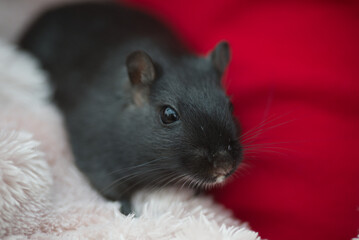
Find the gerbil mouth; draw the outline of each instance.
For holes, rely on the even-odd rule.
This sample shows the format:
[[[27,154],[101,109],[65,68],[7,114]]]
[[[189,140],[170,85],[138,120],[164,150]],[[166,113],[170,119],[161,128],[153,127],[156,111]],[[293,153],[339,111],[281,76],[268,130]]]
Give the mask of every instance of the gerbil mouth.
[[[188,186],[189,188],[202,189],[210,189],[215,186],[221,184],[223,184],[228,177],[233,173],[233,170],[228,173],[224,175],[213,175],[205,177],[205,176],[200,177],[188,176],[184,177],[180,183],[181,184],[182,182],[182,186]]]
[[[227,178],[224,176],[218,176],[215,181],[216,183],[220,183],[225,182],[223,181]]]
[[[209,189],[218,185],[223,185],[233,174],[237,170],[239,162],[232,162],[226,161],[228,162],[222,162],[216,166],[207,166],[200,168],[188,175],[183,179],[184,181],[183,185],[186,185],[190,187],[199,188]]]
[[[210,180],[211,183],[218,184],[222,183],[236,171],[236,168],[234,168],[230,170],[229,171],[224,169],[218,169],[213,172],[213,176]]]
[[[204,185],[212,187],[217,185],[220,184],[224,183],[230,174],[228,175],[219,175],[211,177],[204,179],[201,180],[204,182]]]

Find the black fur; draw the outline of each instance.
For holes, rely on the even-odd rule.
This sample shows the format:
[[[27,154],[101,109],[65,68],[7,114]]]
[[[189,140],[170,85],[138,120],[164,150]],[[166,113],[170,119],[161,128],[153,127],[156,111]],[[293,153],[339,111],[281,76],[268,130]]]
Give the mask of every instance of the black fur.
[[[215,182],[217,175],[231,175],[240,163],[241,149],[237,139],[238,130],[231,111],[230,101],[221,87],[221,75],[229,60],[229,45],[221,42],[209,57],[199,57],[190,52],[168,29],[153,18],[139,12],[110,3],[87,3],[67,6],[48,11],[37,20],[22,37],[19,46],[37,57],[48,72],[54,89],[54,100],[64,114],[69,135],[78,168],[87,176],[94,187],[105,196],[111,199],[128,199],[134,191],[146,187],[158,187],[170,184],[183,183],[183,177],[189,177],[210,184]],[[160,110],[166,105],[170,105],[179,112],[180,120],[168,125],[162,123],[160,119]]]

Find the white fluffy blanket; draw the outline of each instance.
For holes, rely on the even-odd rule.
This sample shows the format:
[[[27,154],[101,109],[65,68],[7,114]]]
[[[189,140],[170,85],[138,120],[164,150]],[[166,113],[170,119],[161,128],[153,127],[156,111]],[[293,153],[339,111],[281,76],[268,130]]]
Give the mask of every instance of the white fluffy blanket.
[[[106,201],[93,190],[76,168],[73,163],[60,115],[47,99],[49,92],[46,83],[45,74],[38,69],[35,61],[28,56],[17,51],[10,45],[0,41],[0,197],[0,239],[137,239],[195,239],[220,239],[259,240],[258,235],[231,217],[229,212],[216,204],[208,197],[194,198],[191,192],[184,190],[180,192],[168,189],[157,192],[141,192],[134,197],[134,207],[140,216],[136,218],[119,214],[119,203]]]

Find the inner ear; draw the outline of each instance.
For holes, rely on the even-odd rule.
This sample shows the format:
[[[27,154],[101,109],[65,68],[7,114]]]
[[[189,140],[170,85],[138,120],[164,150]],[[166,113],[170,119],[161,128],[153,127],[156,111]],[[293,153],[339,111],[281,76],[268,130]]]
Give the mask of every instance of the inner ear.
[[[214,50],[211,52],[210,56],[213,66],[222,74],[226,68],[229,62],[230,58],[230,49],[229,44],[225,41],[220,41],[222,42],[218,43]]]
[[[133,86],[147,85],[151,84],[154,81],[156,73],[155,72],[155,67],[153,62],[151,58],[146,52],[142,51],[137,51],[133,52],[127,57],[126,62],[127,69],[129,77],[131,82]]]

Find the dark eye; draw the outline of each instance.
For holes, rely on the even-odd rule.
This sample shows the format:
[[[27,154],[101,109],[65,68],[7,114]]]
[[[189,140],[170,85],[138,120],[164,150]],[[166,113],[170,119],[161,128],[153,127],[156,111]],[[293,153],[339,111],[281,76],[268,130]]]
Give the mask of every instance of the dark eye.
[[[172,107],[168,106],[164,106],[161,110],[160,114],[161,120],[164,124],[170,124],[174,122],[179,120],[179,116],[177,112]]]

